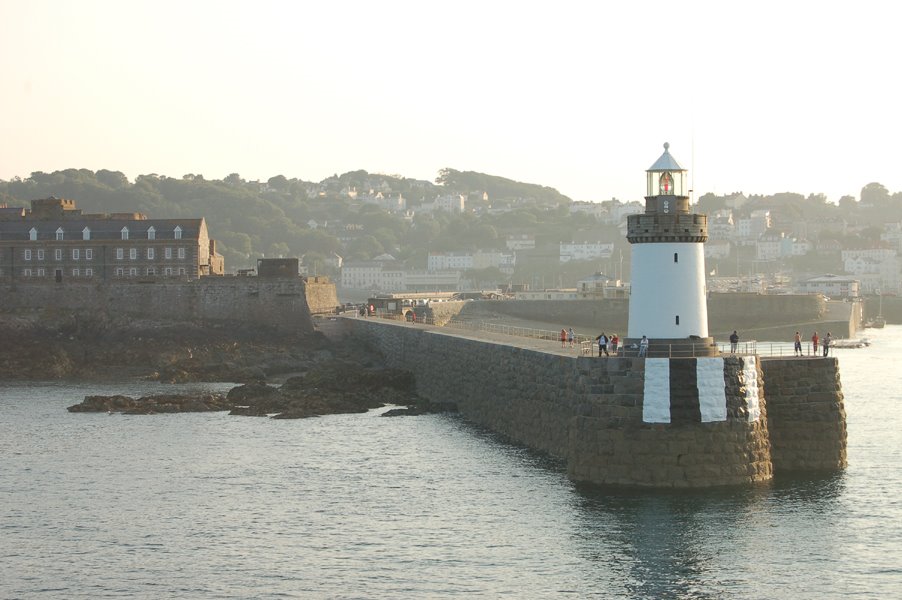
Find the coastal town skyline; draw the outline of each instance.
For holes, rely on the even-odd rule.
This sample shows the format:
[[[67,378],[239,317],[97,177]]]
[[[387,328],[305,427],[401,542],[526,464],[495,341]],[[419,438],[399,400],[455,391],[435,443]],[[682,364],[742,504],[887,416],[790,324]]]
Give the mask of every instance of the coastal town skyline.
[[[66,168],[113,169],[128,175],[198,173],[213,179],[236,173],[249,180],[282,175],[315,181],[356,168],[432,181],[441,168],[478,171],[555,188],[575,200],[635,199],[642,194],[642,174],[668,141],[676,158],[689,173],[695,194],[823,193],[833,203],[875,181],[895,192],[902,188],[894,160],[902,129],[884,82],[894,55],[891,26],[896,8],[866,1],[847,12],[825,5],[761,3],[754,12],[703,2],[677,6],[663,2],[590,7],[568,2],[550,11],[542,4],[426,6],[404,2],[381,8],[364,3],[286,8],[274,3],[117,3],[99,0],[76,4],[6,0],[1,6],[0,66],[6,75],[7,91],[0,100],[0,180]]]

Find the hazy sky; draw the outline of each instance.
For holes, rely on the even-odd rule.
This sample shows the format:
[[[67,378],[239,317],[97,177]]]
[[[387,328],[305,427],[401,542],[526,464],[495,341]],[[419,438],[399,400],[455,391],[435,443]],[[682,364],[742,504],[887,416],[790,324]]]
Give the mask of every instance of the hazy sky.
[[[638,199],[644,194],[644,172],[662,152],[663,141],[692,177],[696,193],[825,193],[833,202],[873,181],[902,192],[899,16],[899,2],[738,2],[644,1],[592,2],[461,1],[271,2],[100,0],[0,0],[0,179],[71,167],[120,170],[131,179],[146,172],[177,177],[192,172],[219,179],[235,171],[246,179],[266,179],[277,174],[317,181],[333,174],[359,169],[433,180],[442,167],[478,171],[553,187],[577,200]]]

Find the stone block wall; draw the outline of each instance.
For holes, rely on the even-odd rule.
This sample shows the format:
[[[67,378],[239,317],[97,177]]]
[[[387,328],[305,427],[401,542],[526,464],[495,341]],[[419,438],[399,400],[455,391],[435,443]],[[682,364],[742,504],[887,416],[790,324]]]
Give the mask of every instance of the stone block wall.
[[[430,303],[426,311],[426,317],[430,319],[435,325],[443,326],[460,313],[468,302],[464,301],[453,300],[447,301]]]
[[[788,472],[833,471],[844,468],[847,464],[847,442],[846,419],[838,363],[836,357],[803,359],[781,358],[766,358],[762,360],[765,394],[768,399],[768,423],[772,447],[772,459],[776,473]]]
[[[700,414],[698,401],[703,385],[695,379],[696,359],[662,360],[669,370],[670,391],[665,399],[666,423],[650,422],[649,410],[643,406],[649,404],[649,373],[642,372],[651,361],[639,359],[607,359],[599,362],[621,362],[630,380],[630,386],[601,386],[602,394],[593,398],[593,415],[576,417],[570,431],[571,441],[567,470],[572,479],[597,483],[659,487],[705,487],[767,481],[773,476],[764,399],[761,388],[754,384],[760,376],[756,360],[729,357],[722,359],[702,359],[723,364],[721,387],[724,413],[713,419],[702,406]]]
[[[198,280],[184,282],[160,281],[146,283],[134,282],[69,282],[61,285],[49,282],[0,285],[0,309],[5,313],[31,314],[38,315],[64,312],[91,317],[100,315],[108,320],[147,319],[165,322],[191,321],[197,323],[220,322],[237,322],[304,334],[312,333],[313,328],[302,279],[265,279],[253,277],[206,277]]]
[[[312,314],[330,314],[334,313],[339,305],[335,284],[330,281],[327,277],[317,276],[312,276],[307,278],[305,288],[306,298],[309,309]]]
[[[799,388],[787,399],[779,374],[784,365],[751,357],[664,360],[677,391],[667,399],[668,422],[651,422],[644,410],[648,394],[646,368],[653,359],[562,356],[518,347],[514,341],[510,345],[378,320],[347,319],[354,336],[374,344],[391,365],[411,371],[416,379],[419,393],[430,400],[457,403],[464,417],[520,443],[566,460],[570,477],[576,480],[597,483],[665,487],[701,487],[766,481],[788,465],[786,440],[801,432],[821,440],[795,453],[811,461],[815,445],[822,449],[841,435],[844,449],[844,415],[832,410],[839,393],[837,374],[834,387],[822,382],[836,372],[836,366],[818,365],[822,373],[795,377],[808,383],[808,391]],[[695,386],[697,398],[704,393],[698,361],[721,363],[723,377],[721,418],[705,417],[712,407],[691,407],[685,389]],[[823,403],[809,411],[806,424],[791,422],[782,427],[781,420],[797,408],[801,397]],[[771,431],[777,431],[781,456],[772,455]],[[827,461],[834,469],[843,467],[844,461]],[[798,359],[803,371],[809,361]],[[780,407],[771,414],[773,401]],[[809,462],[801,465],[804,470],[815,463]],[[811,426],[813,420],[824,426]]]

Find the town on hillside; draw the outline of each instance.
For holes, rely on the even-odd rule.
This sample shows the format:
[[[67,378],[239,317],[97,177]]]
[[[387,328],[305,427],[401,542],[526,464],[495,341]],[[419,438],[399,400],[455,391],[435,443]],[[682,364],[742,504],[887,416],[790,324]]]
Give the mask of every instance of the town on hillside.
[[[224,274],[252,274],[260,258],[300,257],[301,275],[325,275],[337,282],[341,297],[360,300],[376,293],[481,290],[499,290],[520,298],[622,297],[629,292],[630,252],[625,238],[627,217],[644,211],[643,200],[574,201],[550,188],[478,173],[442,169],[436,182],[355,171],[314,183],[277,175],[265,182],[243,180],[237,173],[218,181],[191,174],[178,178],[143,174],[131,182],[119,171],[70,169],[0,183],[0,251],[8,254],[0,268],[0,277],[41,279],[142,278],[191,278]],[[902,194],[872,182],[863,187],[858,198],[846,196],[834,202],[819,194],[723,195],[705,194],[694,201],[693,210],[708,216],[708,238],[704,248],[709,292],[818,293],[834,298],[899,294],[902,240]],[[62,263],[57,242],[75,243]],[[91,245],[104,240],[108,242],[102,256]]]

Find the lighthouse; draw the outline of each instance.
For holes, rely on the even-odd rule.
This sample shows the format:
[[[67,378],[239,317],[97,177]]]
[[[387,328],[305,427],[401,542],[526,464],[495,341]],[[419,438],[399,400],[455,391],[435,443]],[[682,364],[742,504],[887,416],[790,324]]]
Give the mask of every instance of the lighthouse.
[[[705,272],[703,245],[707,238],[707,219],[705,215],[690,212],[687,173],[669,153],[669,143],[664,143],[664,152],[647,171],[647,187],[645,212],[628,217],[627,240],[632,244],[631,283],[629,302],[628,344],[637,344],[644,335],[649,339],[648,356],[709,356],[718,354],[712,338],[708,337]]]

